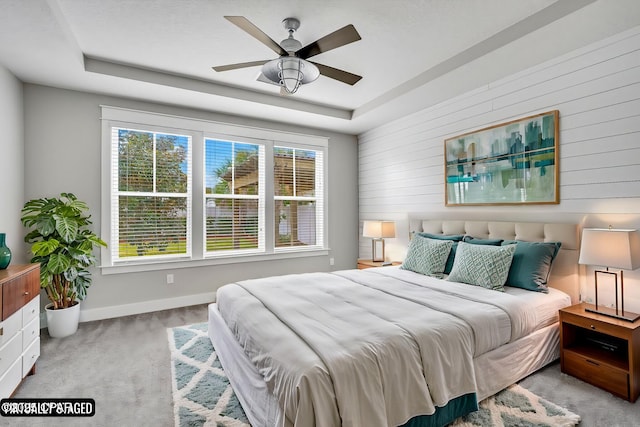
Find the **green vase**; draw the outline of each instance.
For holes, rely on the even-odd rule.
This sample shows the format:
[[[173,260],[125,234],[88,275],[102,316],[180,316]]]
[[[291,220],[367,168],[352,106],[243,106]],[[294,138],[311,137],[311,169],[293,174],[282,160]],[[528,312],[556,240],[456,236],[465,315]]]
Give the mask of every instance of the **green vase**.
[[[5,238],[6,240],[6,233],[0,233],[0,269],[6,269],[11,261],[11,251],[6,245]]]

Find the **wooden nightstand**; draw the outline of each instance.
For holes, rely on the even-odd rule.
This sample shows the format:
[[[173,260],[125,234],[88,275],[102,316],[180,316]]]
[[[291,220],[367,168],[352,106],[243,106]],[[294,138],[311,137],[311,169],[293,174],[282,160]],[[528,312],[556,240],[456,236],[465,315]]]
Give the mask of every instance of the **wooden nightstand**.
[[[584,311],[587,306],[594,308],[591,304],[581,303],[559,311],[561,370],[564,372],[608,391],[631,402],[635,402],[640,394],[640,319],[634,323]]]
[[[357,268],[360,269],[364,269],[377,267],[381,267],[391,265],[397,266],[403,264],[400,262],[396,262],[396,261],[389,263],[391,264],[386,264],[382,262],[376,262],[369,260],[362,259],[358,259]]]

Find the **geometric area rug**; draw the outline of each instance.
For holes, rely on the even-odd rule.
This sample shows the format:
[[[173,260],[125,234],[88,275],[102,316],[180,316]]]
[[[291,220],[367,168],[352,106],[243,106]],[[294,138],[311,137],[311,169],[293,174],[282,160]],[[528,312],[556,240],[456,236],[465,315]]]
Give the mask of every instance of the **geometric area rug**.
[[[221,366],[207,333],[207,322],[167,329],[170,348],[175,427],[197,427],[202,426],[225,427],[250,427],[248,420]],[[480,402],[479,410],[460,418],[452,423],[449,427],[569,427],[577,425],[580,420],[579,416],[534,394],[515,383],[506,389]]]
[[[201,323],[186,326],[167,329],[169,345],[171,356],[171,368],[175,427],[197,427],[201,426],[224,427],[250,427],[249,423],[240,404],[237,399],[217,357],[207,333],[208,323]]]
[[[513,384],[495,395],[485,399],[479,403],[479,410],[466,415],[454,421],[450,426],[455,427],[497,426],[512,427],[569,427],[577,425],[580,421],[580,416],[569,411],[536,395],[517,384]]]

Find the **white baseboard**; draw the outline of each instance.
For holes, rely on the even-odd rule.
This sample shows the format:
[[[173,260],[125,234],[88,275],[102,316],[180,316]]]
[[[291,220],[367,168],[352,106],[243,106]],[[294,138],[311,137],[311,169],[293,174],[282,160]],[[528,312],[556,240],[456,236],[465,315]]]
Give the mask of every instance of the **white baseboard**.
[[[214,292],[204,293],[164,299],[160,299],[114,306],[85,309],[81,307],[80,314],[80,322],[85,322],[127,316],[170,309],[214,302],[216,293]],[[41,328],[47,327],[45,314],[41,312]]]
[[[175,308],[213,302],[215,299],[215,292],[210,292],[199,294],[182,296],[173,298],[153,300],[116,306],[96,308],[85,310],[81,308],[80,315],[80,322],[84,322],[119,317]]]

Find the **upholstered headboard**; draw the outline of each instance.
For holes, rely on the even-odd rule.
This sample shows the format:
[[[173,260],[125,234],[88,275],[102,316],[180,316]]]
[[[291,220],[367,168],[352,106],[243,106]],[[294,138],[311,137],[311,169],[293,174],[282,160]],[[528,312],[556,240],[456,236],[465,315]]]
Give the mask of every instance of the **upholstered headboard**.
[[[479,238],[491,238],[509,240],[519,240],[535,242],[561,242],[561,248],[553,263],[548,285],[561,290],[571,296],[572,303],[577,303],[579,299],[579,272],[578,268],[579,248],[579,230],[577,224],[493,221],[436,220],[410,219],[409,224],[410,232],[425,232],[435,234],[464,234]]]

